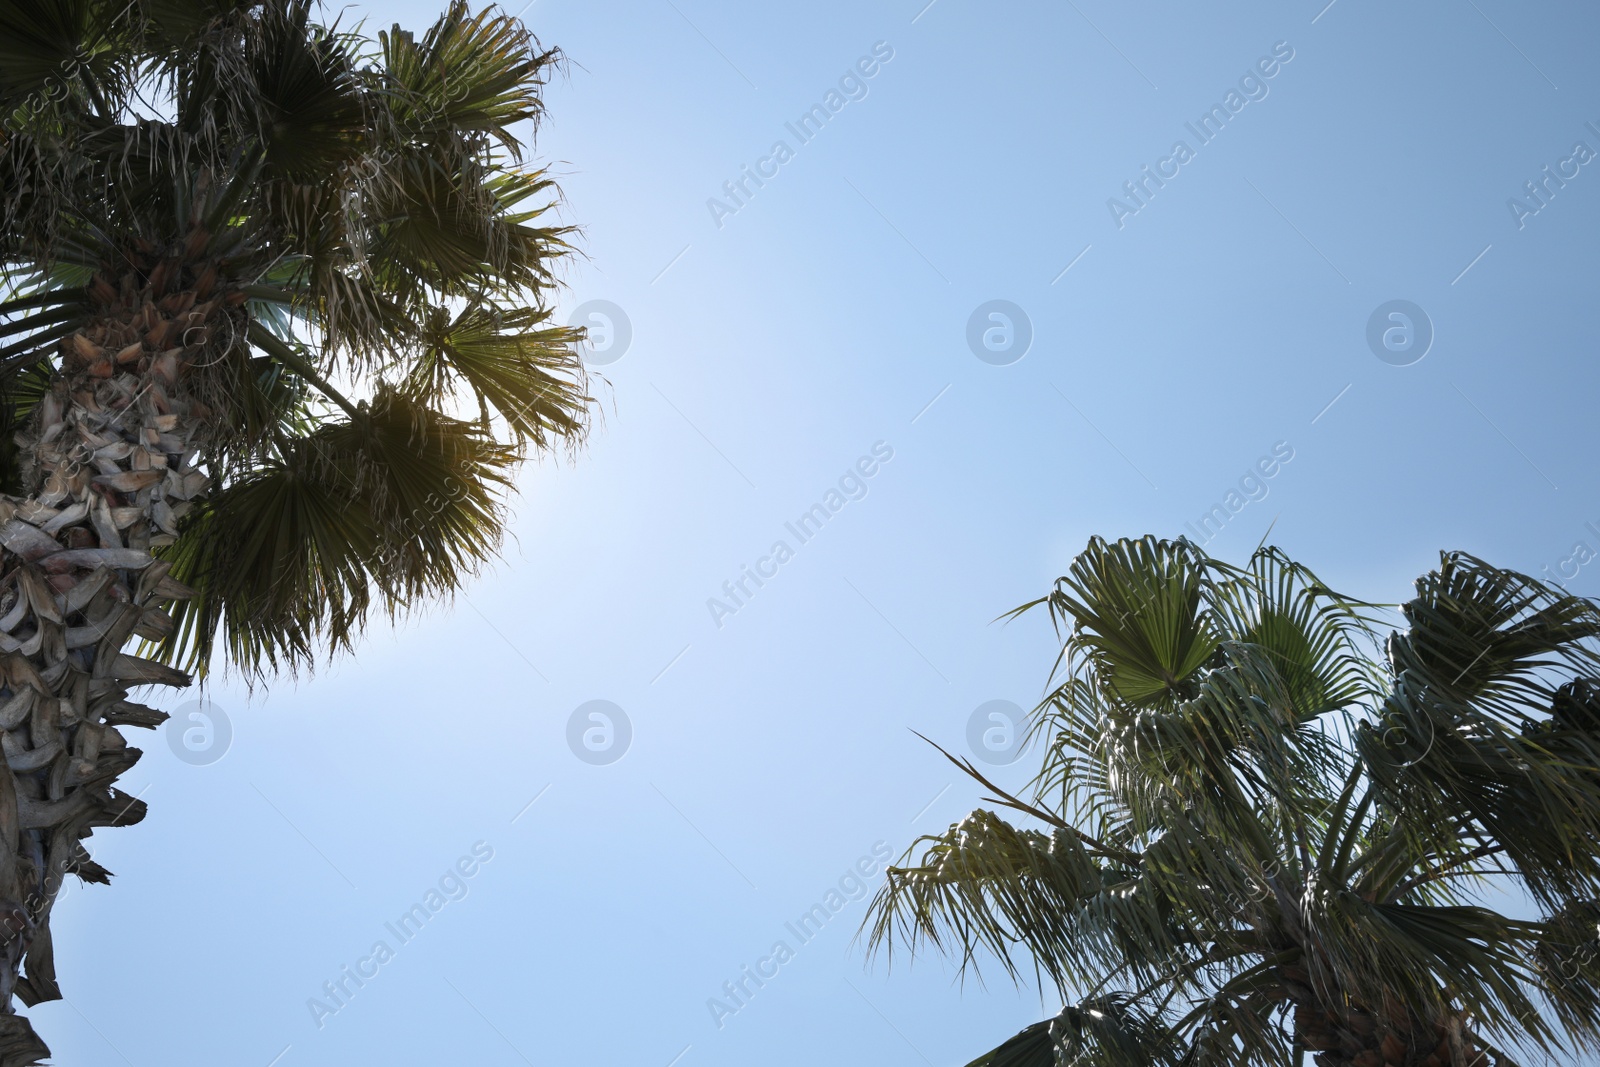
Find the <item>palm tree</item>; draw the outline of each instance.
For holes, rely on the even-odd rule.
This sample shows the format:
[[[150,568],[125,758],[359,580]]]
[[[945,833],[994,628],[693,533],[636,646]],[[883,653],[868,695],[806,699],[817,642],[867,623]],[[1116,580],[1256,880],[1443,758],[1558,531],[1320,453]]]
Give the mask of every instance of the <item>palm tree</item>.
[[[1045,599],[1064,646],[1030,736],[1043,742],[1042,769],[1020,797],[989,782],[969,760],[954,760],[991,791],[990,801],[1035,822],[1017,827],[987,809],[913,845],[876,896],[868,921],[873,948],[942,949],[970,968],[996,963],[1015,981],[1029,965],[1068,1005],[975,1060],[972,1067],[1301,1065],[1311,1053],[1319,1067],[1488,1067],[1525,1054],[1566,1056],[1600,1046],[1600,612],[1594,603],[1459,553],[1445,553],[1402,608],[1406,628],[1384,633],[1376,607],[1340,597],[1276,549],[1259,549],[1243,569],[1209,558],[1190,541],[1093,540]],[[1515,915],[1519,898],[1544,918]]]
[[[95,828],[138,822],[146,808],[113,784],[139,758],[118,727],[157,727],[166,714],[128,699],[136,686],[186,687],[218,655],[254,682],[350,648],[372,612],[397,614],[458,588],[498,547],[517,460],[582,441],[591,405],[573,331],[550,321],[549,296],[570,233],[544,219],[557,194],[546,171],[523,164],[523,150],[542,111],[541,90],[558,61],[516,19],[455,4],[423,35],[320,24],[304,0],[0,0],[0,422],[9,442],[0,462],[0,737],[8,770],[0,786],[0,1067],[32,1064],[49,1052],[14,1006],[58,998],[49,915],[64,876],[108,880],[80,843]]]

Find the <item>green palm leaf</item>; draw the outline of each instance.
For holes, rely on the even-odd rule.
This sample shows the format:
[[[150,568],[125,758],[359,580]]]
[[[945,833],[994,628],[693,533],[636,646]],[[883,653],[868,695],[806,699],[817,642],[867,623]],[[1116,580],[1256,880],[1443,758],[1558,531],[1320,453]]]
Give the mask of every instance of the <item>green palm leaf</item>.
[[[582,331],[550,323],[550,311],[539,309],[502,310],[481,305],[468,307],[452,318],[445,309],[434,309],[422,331],[420,355],[405,386],[428,404],[441,404],[463,391],[476,402],[482,420],[499,417],[515,435],[546,448],[555,440],[580,440],[585,428],[575,414],[589,402],[581,369],[570,356]]]
[[[281,458],[211,496],[166,554],[174,563],[173,577],[195,588],[199,596],[176,609],[177,629],[159,650],[164,658],[202,671],[220,635],[234,662],[267,668],[292,667],[353,646],[375,604],[393,617],[455,590],[495,554],[501,535],[501,512],[518,452],[493,440],[480,425],[450,419],[390,391],[349,422],[330,422],[286,445]]]

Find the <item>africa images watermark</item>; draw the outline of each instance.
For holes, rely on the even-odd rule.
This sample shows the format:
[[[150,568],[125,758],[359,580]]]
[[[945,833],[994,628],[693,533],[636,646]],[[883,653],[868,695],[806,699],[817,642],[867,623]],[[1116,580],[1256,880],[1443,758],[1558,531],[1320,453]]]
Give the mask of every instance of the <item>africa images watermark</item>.
[[[757,559],[753,565],[743,565],[735,578],[723,583],[724,599],[714,596],[707,599],[706,604],[712,620],[719,631],[723,626],[725,617],[737,614],[769,580],[776,577],[781,566],[796,556],[796,547],[808,543],[848,502],[863,499],[869,492],[868,482],[894,455],[893,447],[880,439],[871,446],[870,455],[863,455],[837,479],[837,483],[823,494],[821,501],[813,504],[793,521],[784,523],[784,527],[796,542],[794,547],[785,539],[775,541],[767,554]]]
[[[863,899],[870,892],[867,880],[877,873],[880,864],[888,864],[891,854],[888,844],[882,840],[872,843],[869,856],[862,856],[838,878],[836,884],[828,887],[821,899],[797,918],[784,924],[787,934],[795,940],[792,947],[787,939],[776,940],[765,955],[757,959],[754,965],[742,965],[736,978],[723,983],[721,998],[709,997],[706,1006],[717,1029],[724,1029],[727,1020],[745,1008],[758,991],[779,974],[781,968],[795,958],[797,946],[803,946],[816,937],[832,917],[840,913],[848,903]]]
[[[430,886],[420,900],[384,927],[394,944],[387,938],[377,939],[367,954],[351,965],[342,965],[337,977],[324,983],[322,989],[325,999],[315,997],[307,998],[306,1005],[318,1030],[324,1028],[327,1018],[343,1010],[366,984],[377,977],[382,967],[394,959],[399,948],[413,940],[423,927],[449,903],[464,899],[469,893],[469,882],[494,855],[494,849],[482,840],[471,845],[470,855],[463,855],[438,878],[436,887]]]
[[[1249,503],[1263,500],[1271,493],[1268,481],[1276,476],[1294,457],[1294,449],[1286,440],[1274,444],[1269,454],[1261,456],[1251,468],[1247,468],[1238,481],[1237,488],[1229,488],[1221,503],[1215,503],[1195,523],[1186,523],[1186,528],[1195,535],[1198,544],[1205,545],[1217,536],[1232,517],[1241,512]]]
[[[1236,89],[1230,89],[1220,103],[1215,104],[1196,121],[1184,125],[1196,140],[1194,148],[1185,139],[1174,142],[1169,155],[1158,160],[1153,168],[1148,164],[1142,166],[1139,178],[1123,183],[1126,200],[1116,197],[1108,198],[1106,206],[1118,230],[1125,228],[1126,220],[1147,206],[1159,189],[1181,172],[1181,167],[1196,158],[1199,148],[1209,144],[1248,103],[1264,100],[1270,92],[1268,84],[1296,55],[1287,40],[1274,43],[1271,55],[1263,56],[1239,78]]]
[[[1589,540],[1578,540],[1573,543],[1571,552],[1556,563],[1553,571],[1549,564],[1542,566],[1541,570],[1548,581],[1565,589],[1568,583],[1577,577],[1582,568],[1600,556],[1600,551],[1590,545]],[[1585,530],[1594,536],[1596,546],[1600,544],[1600,525],[1593,521],[1585,523]]]
[[[718,230],[724,227],[726,218],[736,214],[754,198],[756,192],[780,173],[780,168],[794,158],[798,147],[807,144],[818,135],[833,117],[843,111],[849,102],[864,100],[869,92],[868,82],[895,56],[894,48],[884,41],[877,41],[869,54],[861,57],[839,77],[836,88],[830,86],[820,103],[815,103],[796,120],[784,124],[797,143],[792,148],[786,139],[775,140],[767,154],[757,159],[753,169],[749,164],[741,165],[739,176],[723,183],[722,190],[726,198],[709,197],[706,206]]]
[[[1554,165],[1544,165],[1538,178],[1524,182],[1524,198],[1512,197],[1507,199],[1507,207],[1519,231],[1525,229],[1528,219],[1541,212],[1566,184],[1579,176],[1582,167],[1596,158],[1596,151],[1582,140],[1574,142],[1569,154]],[[1587,129],[1600,139],[1600,128],[1593,122],[1585,122]]]

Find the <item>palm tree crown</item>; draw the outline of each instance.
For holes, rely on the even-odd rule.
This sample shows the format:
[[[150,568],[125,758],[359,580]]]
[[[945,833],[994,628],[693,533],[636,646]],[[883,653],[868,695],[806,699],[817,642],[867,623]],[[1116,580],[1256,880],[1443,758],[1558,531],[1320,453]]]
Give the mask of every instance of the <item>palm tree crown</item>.
[[[185,388],[201,400],[207,425],[196,447],[213,489],[156,537],[158,551],[199,594],[180,608],[164,656],[203,670],[220,632],[232,661],[249,670],[308,664],[319,646],[347,648],[373,604],[396,610],[452,588],[499,544],[499,501],[525,451],[581,441],[589,410],[584,375],[572,348],[580,333],[551,322],[546,298],[569,231],[542,221],[556,193],[547,172],[522,166],[523,139],[543,113],[539,92],[557,58],[512,18],[455,4],[420,38],[397,27],[375,36],[317,23],[306,0],[3,0],[0,14],[0,262],[17,295],[0,305],[0,337],[13,426],[26,422],[56,373],[106,347],[108,320],[130,318],[158,353],[199,337],[195,324],[214,322],[207,344],[184,359]],[[14,456],[11,482],[20,492],[38,472]]]
[[[1375,607],[1337,595],[1276,549],[1260,549],[1243,569],[1211,559],[1189,541],[1093,541],[1044,599],[1064,641],[1051,691],[1037,711],[1033,736],[1043,741],[1043,765],[1026,798],[999,789],[968,760],[955,761],[992,791],[991,800],[1037,822],[1021,828],[984,809],[914,846],[877,895],[868,922],[874,948],[941,948],[974,969],[987,958],[1018,979],[1025,964],[1070,1002],[1057,1016],[1030,1027],[974,1062],[974,1067],[1290,1065],[1313,1053],[1319,1067],[1489,1067],[1526,1052],[1563,1054],[1600,1047],[1600,613],[1595,604],[1460,553],[1445,554],[1402,610],[1407,628],[1384,634]],[[1489,904],[1522,893],[1546,917],[1521,919]]]

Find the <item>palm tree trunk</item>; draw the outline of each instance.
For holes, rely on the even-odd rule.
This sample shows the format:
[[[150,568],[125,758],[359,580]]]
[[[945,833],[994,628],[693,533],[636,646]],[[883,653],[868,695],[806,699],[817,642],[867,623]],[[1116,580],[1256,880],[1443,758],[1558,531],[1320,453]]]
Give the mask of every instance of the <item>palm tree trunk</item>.
[[[126,274],[119,289],[100,278],[92,289],[100,305],[94,325],[62,342],[62,371],[19,438],[33,491],[25,498],[0,498],[0,740],[8,772],[0,777],[0,1067],[28,1067],[50,1053],[12,1004],[59,999],[49,919],[65,875],[102,883],[110,878],[80,844],[96,828],[140,822],[146,805],[113,785],[141,756],[122,736],[118,726],[157,727],[167,714],[128,700],[129,688],[149,684],[184,687],[192,681],[186,673],[122,651],[133,637],[161,639],[174,625],[164,606],[193,593],[167,575],[170,565],[152,558],[151,549],[173,541],[177,522],[209,480],[194,464],[209,412],[179,386],[191,353],[202,345],[221,302],[194,290],[166,295],[163,280],[183,273],[175,258]]]
[[[1306,970],[1296,967],[1279,968],[1280,978],[1294,1007],[1293,1017],[1297,1044],[1313,1052],[1316,1067],[1489,1067],[1490,1058],[1473,1039],[1461,1014],[1430,1022],[1398,1007],[1379,1014],[1346,1002],[1330,1009],[1312,990]]]

